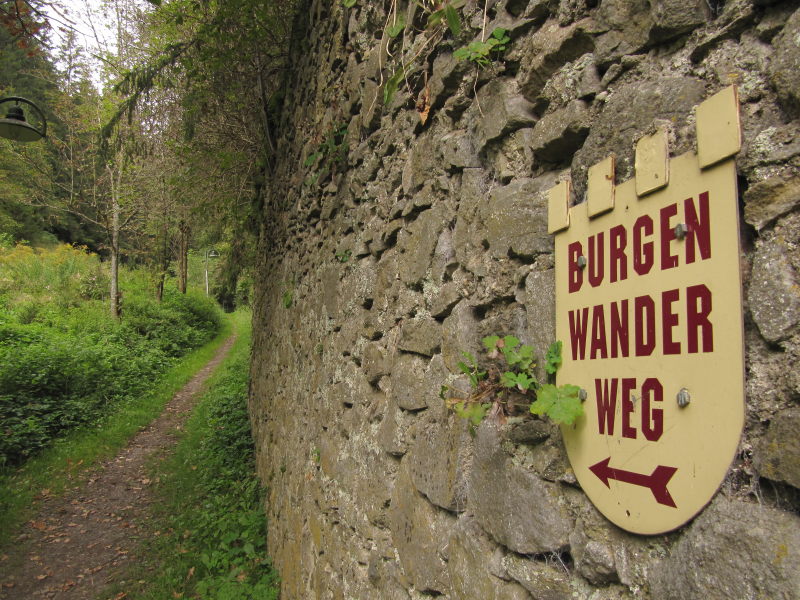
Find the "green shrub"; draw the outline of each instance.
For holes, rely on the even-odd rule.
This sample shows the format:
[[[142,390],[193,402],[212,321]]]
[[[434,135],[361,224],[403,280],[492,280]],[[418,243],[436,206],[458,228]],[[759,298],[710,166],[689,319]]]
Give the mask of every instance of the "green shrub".
[[[18,465],[70,429],[91,423],[115,405],[148,390],[174,359],[210,340],[221,325],[220,313],[212,301],[199,294],[167,293],[161,304],[151,295],[148,274],[126,270],[123,274],[126,282],[121,322],[111,318],[107,302],[86,296],[98,296],[102,269],[97,257],[69,246],[60,246],[50,251],[17,246],[0,252],[0,293],[4,299],[0,312],[0,467]]]

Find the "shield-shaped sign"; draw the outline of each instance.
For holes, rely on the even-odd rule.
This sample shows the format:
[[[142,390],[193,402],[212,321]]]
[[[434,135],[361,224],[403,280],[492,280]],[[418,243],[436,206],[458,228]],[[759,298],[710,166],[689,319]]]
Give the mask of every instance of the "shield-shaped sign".
[[[572,467],[581,486],[598,509],[616,525],[639,534],[657,534],[684,525],[707,504],[723,480],[736,451],[744,422],[743,340],[738,207],[734,156],[740,145],[736,88],[729,88],[698,106],[698,150],[669,160],[664,131],[642,139],[637,145],[636,178],[615,186],[612,158],[589,169],[588,201],[568,209],[569,186],[565,181],[551,192],[550,231],[556,234],[556,330],[565,350],[557,381],[582,387],[585,415],[562,431]]]

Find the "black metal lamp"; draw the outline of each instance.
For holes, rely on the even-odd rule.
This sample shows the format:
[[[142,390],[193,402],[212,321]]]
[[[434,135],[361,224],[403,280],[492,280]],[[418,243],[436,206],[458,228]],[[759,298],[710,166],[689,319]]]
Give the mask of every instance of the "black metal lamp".
[[[27,142],[36,141],[46,136],[47,123],[44,115],[40,109],[32,102],[23,98],[11,96],[6,98],[0,99],[0,104],[8,102],[16,103],[10,107],[5,118],[0,119],[0,136],[13,140],[23,142]],[[42,123],[41,130],[28,123],[20,103],[29,104],[38,114]]]

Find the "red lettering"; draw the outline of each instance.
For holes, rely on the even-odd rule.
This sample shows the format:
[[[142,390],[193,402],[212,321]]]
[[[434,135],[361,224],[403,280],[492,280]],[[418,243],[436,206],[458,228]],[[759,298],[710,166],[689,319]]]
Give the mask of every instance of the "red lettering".
[[[618,379],[614,378],[612,379],[595,379],[596,395],[597,399],[598,421],[599,433],[604,436],[607,428],[609,436],[614,434],[614,426],[618,385]],[[612,383],[609,391],[609,381]]]
[[[607,358],[607,348],[605,322],[603,305],[597,305],[593,307],[592,324],[592,336],[590,352],[590,359],[596,359],[599,352],[601,358]]]
[[[604,276],[604,232],[589,237],[588,244],[588,268],[589,272],[588,277],[589,282],[593,287],[597,287],[602,283]]]
[[[622,437],[630,439],[636,439],[637,430],[630,425],[630,416],[634,409],[634,404],[632,398],[632,393],[636,386],[636,378],[623,378],[622,383]]]
[[[633,230],[633,240],[634,252],[633,257],[634,269],[638,275],[646,275],[652,268],[654,261],[654,251],[652,242],[643,243],[643,237],[653,235],[654,225],[652,219],[647,215],[642,215],[636,220]]]
[[[678,266],[678,259],[676,255],[671,254],[670,243],[676,239],[675,231],[670,223],[670,219],[677,214],[677,204],[673,204],[663,207],[660,211],[660,231],[661,253],[661,269],[664,270],[676,267]]]
[[[568,292],[571,293],[579,291],[583,282],[583,270],[578,264],[578,258],[584,254],[580,242],[574,242],[568,245]]]
[[[662,292],[662,321],[663,353],[666,355],[680,354],[681,350],[680,343],[673,340],[673,328],[679,324],[679,319],[672,306],[679,298],[679,289],[675,289]]]
[[[634,302],[635,344],[635,356],[650,356],[654,350],[656,342],[655,333],[655,304],[652,298],[647,295],[635,297]]]
[[[647,378],[642,385],[642,431],[645,437],[649,441],[654,442],[659,440],[663,433],[663,409],[651,409],[651,401],[662,402],[663,398],[663,388],[658,379],[654,378]]]
[[[610,282],[614,282],[627,279],[627,258],[625,253],[625,249],[627,244],[627,231],[623,225],[617,225],[610,230]]]
[[[702,335],[702,352],[712,352],[714,347],[713,336],[713,326],[708,317],[712,310],[712,295],[710,290],[703,284],[687,287],[687,345],[689,353],[699,353],[699,336]]]
[[[569,319],[570,335],[572,354],[572,360],[585,360],[586,337],[588,321],[588,307],[579,310],[572,310],[568,312]]]
[[[695,246],[698,247],[701,258],[705,260],[711,257],[710,229],[709,196],[708,192],[704,192],[699,195],[700,211],[700,219],[698,217],[693,198],[689,198],[684,201],[684,210],[687,229],[687,234],[685,240],[686,263],[689,264],[694,262],[696,258],[695,251]]]
[[[628,300],[624,299],[619,302],[611,302],[611,330],[610,334],[611,342],[611,358],[617,358],[620,356],[629,357],[629,329]]]

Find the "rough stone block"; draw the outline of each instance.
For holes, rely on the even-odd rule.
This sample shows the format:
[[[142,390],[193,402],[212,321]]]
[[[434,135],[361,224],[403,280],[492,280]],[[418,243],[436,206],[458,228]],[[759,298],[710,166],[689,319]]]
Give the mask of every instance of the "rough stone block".
[[[774,176],[751,186],[744,194],[745,208],[745,220],[759,231],[779,217],[791,211],[800,204],[800,174],[793,173],[791,174]]]
[[[437,319],[446,317],[451,313],[452,309],[461,299],[462,295],[458,284],[451,281],[443,285],[435,294],[430,302],[430,312],[433,317]]]
[[[521,57],[521,67],[519,77],[523,95],[532,102],[538,97],[551,75],[566,64],[593,50],[594,45],[589,31],[593,25],[589,20],[583,20],[566,27],[561,27],[556,20],[550,20],[537,31],[526,46]]]
[[[708,5],[704,0],[652,0],[651,5],[653,24],[650,34],[650,41],[655,42],[663,42],[689,32],[705,23],[710,16]]]
[[[497,542],[518,553],[525,554],[536,554],[562,550],[568,546],[568,537],[573,525],[567,509],[560,496],[559,485],[544,481],[535,474],[515,465],[501,446],[501,437],[495,425],[485,421],[478,429],[470,488],[470,504],[478,523]]]
[[[538,600],[561,600],[572,597],[572,590],[570,586],[570,580],[565,571],[558,563],[558,559],[554,557],[551,565],[547,562],[528,559],[520,556],[509,554],[504,557],[502,561],[508,575],[518,582]]]
[[[531,144],[534,154],[539,160],[550,163],[566,164],[571,162],[572,157],[581,146],[589,133],[589,114],[588,105],[583,100],[574,100],[565,107],[547,115],[540,120],[533,129]]]
[[[445,216],[444,207],[437,206],[421,213],[405,232],[402,241],[398,240],[399,245],[404,252],[399,262],[399,273],[401,281],[409,285],[415,285],[423,279],[431,266],[432,256],[438,241],[439,235],[445,225]]]
[[[428,317],[420,317],[406,321],[402,326],[398,348],[401,350],[430,357],[437,353],[441,346],[442,335],[441,334],[441,325],[433,319]]]
[[[459,512],[464,510],[466,506],[469,475],[472,462],[473,441],[466,421],[457,417],[454,413],[446,408],[443,401],[439,400],[438,407],[427,410],[414,427],[415,440],[406,460],[415,487],[433,503],[448,510]],[[444,374],[443,364],[440,371]]]
[[[548,209],[542,177],[537,179],[517,179],[510,184],[494,190],[480,210],[482,219],[486,225],[486,239],[492,256],[507,256],[510,252],[515,255],[530,258],[538,254],[552,252],[552,238],[547,231]]]
[[[770,80],[778,95],[780,101],[785,110],[791,114],[796,115],[800,114],[800,44],[798,40],[800,36],[800,9],[797,9],[789,19],[780,34],[773,40],[774,48],[774,53],[769,66],[769,72]]]
[[[779,412],[771,422],[763,439],[758,443],[754,457],[754,462],[761,476],[772,480],[785,482],[800,489],[800,435],[800,408],[793,407]]]
[[[439,150],[442,156],[444,165],[449,169],[461,169],[481,166],[478,155],[473,146],[472,138],[467,131],[463,130],[449,132],[442,136],[439,142]]]
[[[476,333],[478,323],[468,302],[462,300],[452,310],[451,315],[444,320],[442,328],[442,355],[445,366],[452,373],[460,373],[457,364],[463,360],[462,352],[469,352],[477,356],[481,350],[480,340]]]
[[[800,281],[789,259],[791,250],[781,238],[759,243],[753,262],[752,278],[749,285],[748,296],[750,310],[762,336],[769,341],[776,342],[789,336],[800,322]]]
[[[768,598],[778,600],[789,600],[796,597],[800,586],[800,517],[766,506],[729,499],[720,495],[712,503],[693,523],[673,548],[669,557],[653,573],[651,591],[653,597],[663,600],[684,600],[688,598]]]
[[[497,550],[497,546],[485,535],[472,517],[464,516],[457,523],[450,537],[449,544],[450,559],[448,566],[454,597],[465,600],[529,600],[530,597],[523,587],[514,582],[507,582],[487,572],[487,559]]]
[[[518,93],[516,84],[513,80],[493,79],[479,91],[478,95],[481,108],[482,118],[479,124],[478,131],[477,149],[482,150],[486,143],[506,135],[521,128],[532,126],[536,121],[532,111],[533,105]]]
[[[445,557],[447,552],[448,532],[456,519],[444,510],[438,509],[416,491],[407,469],[402,464],[395,483],[390,510],[390,526],[392,533],[392,538],[404,571],[418,591],[433,591],[443,593],[449,592],[450,586]]]
[[[427,407],[426,394],[428,390],[421,389],[420,383],[423,379],[427,362],[423,357],[410,354],[399,354],[394,359],[392,367],[392,397],[399,407],[409,410],[419,410]]]
[[[378,444],[382,450],[394,456],[402,456],[408,451],[408,431],[415,419],[412,413],[401,410],[395,401],[390,400],[378,432]]]

